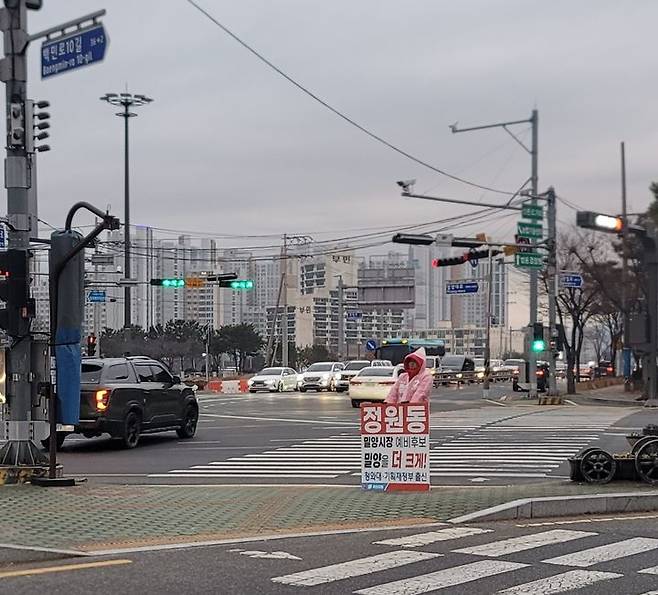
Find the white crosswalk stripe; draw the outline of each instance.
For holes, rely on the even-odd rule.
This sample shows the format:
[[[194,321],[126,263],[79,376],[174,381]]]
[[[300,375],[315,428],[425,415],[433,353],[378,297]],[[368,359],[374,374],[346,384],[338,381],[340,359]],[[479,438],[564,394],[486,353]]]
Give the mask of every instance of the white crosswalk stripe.
[[[551,595],[576,590],[599,582],[623,577],[624,575],[615,573],[595,571],[574,570],[523,584],[497,592],[501,595]]]
[[[273,578],[273,582],[290,585],[303,586],[314,586],[394,568],[438,557],[440,554],[401,550],[327,566],[310,570]]]
[[[452,540],[470,536],[489,533],[493,530],[470,527],[450,527],[444,529],[398,538],[389,539],[375,542],[374,543],[380,545],[388,545],[398,547],[411,548],[423,546],[442,541]]]
[[[491,560],[472,563],[442,570],[431,573],[379,585],[359,590],[354,592],[363,595],[414,595],[429,592],[448,587],[453,587],[488,577],[525,568],[528,564]]]
[[[588,567],[598,563],[614,560],[658,549],[658,539],[641,537],[637,537],[572,553],[548,559],[542,562],[557,565],[584,567]]]
[[[563,530],[557,529],[508,539],[499,541],[495,541],[481,545],[454,550],[457,553],[461,553],[491,557],[498,557],[510,554],[555,544],[597,535],[596,533],[590,532]]]

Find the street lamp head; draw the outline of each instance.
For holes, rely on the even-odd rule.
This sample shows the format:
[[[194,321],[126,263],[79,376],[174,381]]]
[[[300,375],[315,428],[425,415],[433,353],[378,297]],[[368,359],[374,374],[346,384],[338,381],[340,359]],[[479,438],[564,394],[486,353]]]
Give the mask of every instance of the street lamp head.
[[[113,105],[120,105],[126,107],[141,106],[152,102],[154,100],[142,94],[133,94],[125,92],[120,94],[114,93],[108,93],[101,97],[99,99]]]
[[[401,180],[396,182],[398,186],[402,188],[404,192],[408,192],[410,191],[412,186],[416,184],[416,179],[410,179],[408,180]]]

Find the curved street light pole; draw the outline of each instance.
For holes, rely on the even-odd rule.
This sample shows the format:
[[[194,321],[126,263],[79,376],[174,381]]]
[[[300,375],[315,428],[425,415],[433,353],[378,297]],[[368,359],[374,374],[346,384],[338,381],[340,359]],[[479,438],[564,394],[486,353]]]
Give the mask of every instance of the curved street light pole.
[[[143,106],[153,102],[152,98],[139,94],[134,95],[126,92],[118,94],[114,93],[108,93],[99,99],[105,101],[111,105],[123,107],[123,110],[114,114],[124,118],[124,277],[127,279],[131,278],[130,239],[130,198],[129,175],[129,119],[138,115],[129,109]],[[131,299],[131,287],[126,284],[124,299],[124,328],[130,327],[132,322]]]

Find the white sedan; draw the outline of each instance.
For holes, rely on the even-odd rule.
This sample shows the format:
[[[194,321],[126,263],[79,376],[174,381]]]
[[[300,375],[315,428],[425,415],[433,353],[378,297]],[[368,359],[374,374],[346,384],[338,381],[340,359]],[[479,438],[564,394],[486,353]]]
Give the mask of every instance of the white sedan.
[[[252,393],[259,391],[281,392],[286,391],[293,391],[297,390],[297,373],[292,368],[274,367],[264,369],[248,380],[249,391]]]
[[[366,367],[359,371],[357,375],[350,380],[348,393],[353,407],[358,408],[363,401],[372,402],[381,402],[385,400],[396,380],[399,373],[402,368],[401,366],[379,366],[375,367]]]

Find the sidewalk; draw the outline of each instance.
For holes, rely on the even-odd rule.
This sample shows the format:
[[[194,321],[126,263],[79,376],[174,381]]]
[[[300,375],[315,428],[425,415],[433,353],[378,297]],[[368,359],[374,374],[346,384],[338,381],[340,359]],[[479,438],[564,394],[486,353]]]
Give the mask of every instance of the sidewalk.
[[[83,485],[72,488],[43,488],[31,486],[7,486],[0,488],[0,507],[3,517],[0,548],[7,545],[47,548],[83,552],[95,552],[156,545],[210,541],[285,533],[302,533],[357,528],[367,528],[440,522],[517,499],[560,495],[601,494],[628,491],[656,491],[645,484],[617,482],[602,486],[582,485],[570,482],[548,482],[540,484],[495,487],[435,488],[429,493],[368,493],[358,487],[288,486],[131,486]]]
[[[641,396],[641,391],[629,392],[624,392],[623,384],[618,386],[612,386],[604,388],[584,390],[575,395],[563,395],[567,399],[583,405],[595,405],[637,407],[644,407],[644,401],[636,399]]]

